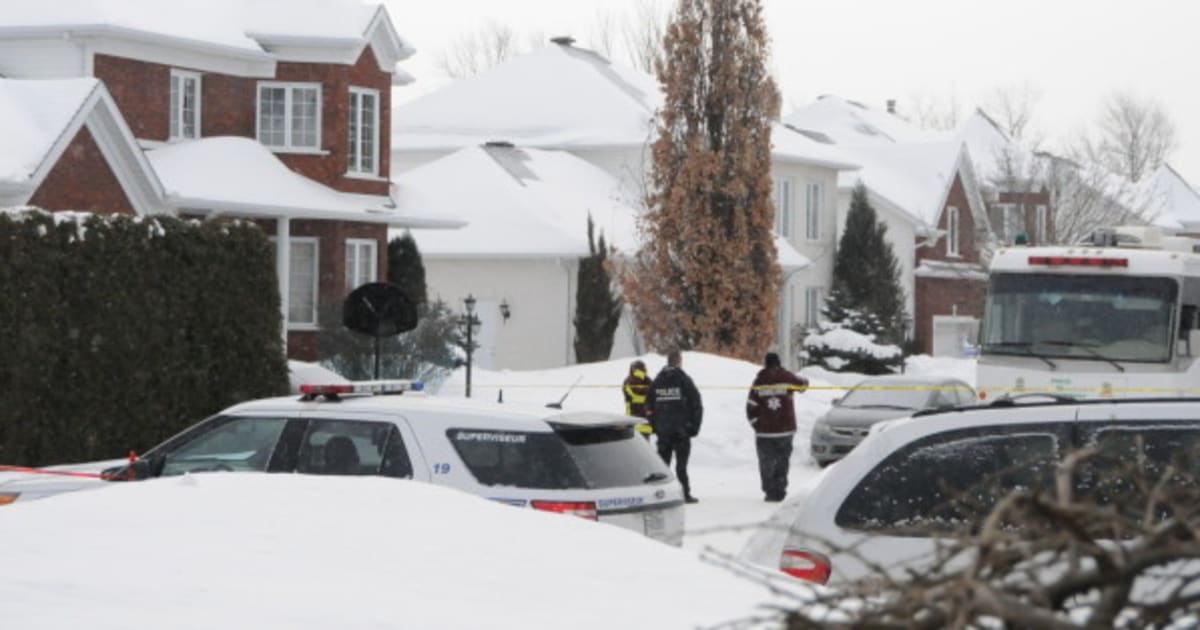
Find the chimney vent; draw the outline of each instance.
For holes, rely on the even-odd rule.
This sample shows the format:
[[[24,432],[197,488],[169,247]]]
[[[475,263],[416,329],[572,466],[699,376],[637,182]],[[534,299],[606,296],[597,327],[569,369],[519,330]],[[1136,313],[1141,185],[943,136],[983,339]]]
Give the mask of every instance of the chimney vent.
[[[570,36],[559,36],[551,38],[550,42],[563,46],[570,46],[574,44],[576,40]]]
[[[514,148],[514,144],[512,142],[505,140],[491,140],[485,142],[483,146],[489,148],[507,148],[509,149]]]
[[[886,101],[887,113],[892,114],[896,114],[896,99],[889,99]]]

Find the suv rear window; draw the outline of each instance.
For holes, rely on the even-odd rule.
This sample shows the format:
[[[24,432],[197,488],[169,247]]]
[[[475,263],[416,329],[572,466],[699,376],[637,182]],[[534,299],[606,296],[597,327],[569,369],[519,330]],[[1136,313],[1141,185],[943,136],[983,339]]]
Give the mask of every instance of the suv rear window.
[[[452,429],[446,432],[449,440],[469,470],[481,484],[491,486],[501,485],[543,489],[566,489],[587,487],[581,472],[568,453],[565,443],[554,433],[517,432],[468,429]]]
[[[630,427],[569,428],[557,426],[558,434],[567,445],[568,452],[578,465],[591,488],[601,488],[635,486],[652,482],[665,482],[671,478],[669,470],[647,442]]]
[[[447,432],[450,441],[469,470],[481,484],[545,489],[602,488],[633,486],[654,482],[665,482],[671,478],[669,471],[655,453],[631,427],[582,427],[555,426],[557,433],[549,433],[454,429]]]

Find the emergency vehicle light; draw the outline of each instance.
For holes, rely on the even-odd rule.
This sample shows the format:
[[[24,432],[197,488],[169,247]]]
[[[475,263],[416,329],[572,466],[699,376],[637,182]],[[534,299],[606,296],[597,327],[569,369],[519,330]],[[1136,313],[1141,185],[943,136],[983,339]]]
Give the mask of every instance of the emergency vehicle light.
[[[387,394],[400,393],[408,391],[422,391],[424,387],[423,382],[407,380],[380,380],[330,384],[304,384],[300,386],[300,393],[306,396],[325,396],[349,394]]]
[[[1031,265],[1064,266],[1120,267],[1128,267],[1128,258],[1094,257],[1070,256],[1030,256],[1027,261]]]

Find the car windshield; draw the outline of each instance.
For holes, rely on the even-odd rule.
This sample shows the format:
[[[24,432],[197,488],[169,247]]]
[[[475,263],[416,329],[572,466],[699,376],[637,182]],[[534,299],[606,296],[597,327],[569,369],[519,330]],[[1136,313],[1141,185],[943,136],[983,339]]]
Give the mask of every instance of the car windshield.
[[[907,409],[915,410],[924,408],[930,399],[932,384],[908,383],[868,383],[858,385],[848,393],[841,403],[843,407],[867,408],[872,407]]]
[[[1042,360],[1063,358],[1120,362],[1162,362],[1170,359],[1172,320],[1178,290],[1177,282],[1171,278],[1054,274],[995,274],[991,279],[986,306],[986,317],[981,339],[983,353],[1038,357]]]

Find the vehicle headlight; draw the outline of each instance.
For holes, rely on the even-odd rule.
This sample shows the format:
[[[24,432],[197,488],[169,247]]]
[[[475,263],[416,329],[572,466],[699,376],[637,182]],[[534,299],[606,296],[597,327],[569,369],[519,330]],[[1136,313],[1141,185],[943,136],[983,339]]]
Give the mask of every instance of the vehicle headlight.
[[[827,435],[831,433],[831,428],[827,423],[819,422],[813,425],[813,430],[814,434]]]

